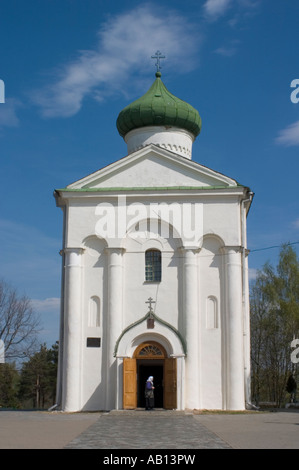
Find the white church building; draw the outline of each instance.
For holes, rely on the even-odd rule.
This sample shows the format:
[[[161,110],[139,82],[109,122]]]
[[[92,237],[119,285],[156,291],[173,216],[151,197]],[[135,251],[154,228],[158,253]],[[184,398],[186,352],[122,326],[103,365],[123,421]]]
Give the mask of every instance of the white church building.
[[[164,86],[159,69],[149,91],[121,111],[117,120],[117,129],[127,146],[126,156],[64,188],[55,190],[56,205],[63,210],[62,284],[57,402],[61,410],[69,412],[93,410],[134,409],[144,407],[144,387],[147,377],[153,374],[155,386],[155,408],[184,410],[195,409],[244,410],[250,401],[250,346],[248,270],[246,235],[246,222],[253,195],[249,188],[192,160],[192,146],[201,129],[201,119],[196,109],[170,93]]]

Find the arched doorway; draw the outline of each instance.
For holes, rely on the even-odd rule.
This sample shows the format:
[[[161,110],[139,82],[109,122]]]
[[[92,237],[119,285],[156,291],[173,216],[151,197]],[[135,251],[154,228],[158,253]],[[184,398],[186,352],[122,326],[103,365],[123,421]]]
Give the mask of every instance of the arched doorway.
[[[135,351],[134,356],[137,361],[137,407],[145,407],[145,402],[144,393],[145,383],[148,377],[152,375],[154,377],[155,395],[155,408],[164,408],[164,360],[167,356],[165,349],[158,343],[154,341],[142,343]]]
[[[140,344],[135,350],[132,358],[124,358],[123,379],[123,405],[124,409],[132,409],[145,406],[144,392],[146,379],[151,375],[154,376],[155,392],[155,408],[177,409],[177,399],[176,395],[177,385],[176,359],[167,357],[167,353],[162,345],[154,341],[147,341]]]

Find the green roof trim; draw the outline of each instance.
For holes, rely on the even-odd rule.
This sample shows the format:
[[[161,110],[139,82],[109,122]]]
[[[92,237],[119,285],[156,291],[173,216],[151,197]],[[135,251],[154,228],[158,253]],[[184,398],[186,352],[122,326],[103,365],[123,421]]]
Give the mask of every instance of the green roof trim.
[[[119,134],[123,137],[130,131],[138,128],[150,126],[173,126],[178,128],[182,128],[192,133],[195,137],[200,133],[202,124],[200,116],[197,110],[192,106],[186,102],[176,97],[168,91],[161,79],[161,72],[156,72],[156,79],[148,91],[144,95],[127,106],[119,113],[116,124]]]
[[[186,342],[183,337],[177,329],[167,322],[158,317],[155,313],[151,312],[148,312],[145,316],[133,323],[123,330],[123,331],[117,340],[115,345],[114,352],[114,357],[117,355],[118,347],[121,340],[124,335],[130,330],[136,326],[147,320],[149,317],[154,318],[154,320],[172,330],[179,339],[182,345],[184,353],[187,354],[187,347]]]
[[[78,188],[74,189],[70,188],[64,188],[58,189],[55,191],[76,192],[102,192],[125,191],[148,191],[183,190],[204,190],[227,189],[231,189],[237,187],[246,187],[238,183],[237,182],[236,186],[223,185],[207,186],[181,186],[159,187],[118,187],[96,188]]]

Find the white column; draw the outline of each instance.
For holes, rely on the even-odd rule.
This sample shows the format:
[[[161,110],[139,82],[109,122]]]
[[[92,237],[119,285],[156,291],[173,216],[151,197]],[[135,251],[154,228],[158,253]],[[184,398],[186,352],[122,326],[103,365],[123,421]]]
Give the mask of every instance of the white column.
[[[197,250],[186,248],[184,251],[184,302],[185,324],[187,350],[185,382],[186,392],[186,408],[193,409],[199,408],[199,396],[200,392],[198,388],[199,386],[199,361],[198,354],[199,350],[198,345],[199,340],[198,321],[198,263]]]
[[[185,389],[184,385],[185,381],[185,355],[175,356],[174,354],[172,357],[176,358],[177,362],[177,410],[184,410],[185,398]]]
[[[117,402],[117,382],[116,359],[114,356],[114,351],[117,339],[118,339],[122,331],[123,325],[123,256],[124,248],[109,248],[108,269],[108,319],[106,335],[107,333],[107,382],[106,405],[106,410],[114,409]]]
[[[123,367],[124,357],[127,357],[125,356],[117,356],[116,359],[116,364],[117,370],[116,375],[117,379],[116,388],[117,393],[116,394],[116,400],[115,409],[119,410],[123,408]]]
[[[83,248],[65,248],[65,277],[64,300],[65,329],[64,330],[64,356],[62,402],[62,407],[64,411],[72,412],[73,411],[80,411],[81,407],[81,376],[82,332],[82,265],[81,261]]]
[[[245,408],[244,397],[244,357],[243,352],[242,297],[242,283],[241,254],[239,248],[231,247],[226,247],[226,254],[227,280],[227,319],[226,326],[227,336],[226,340],[227,346],[227,408],[231,410],[241,410]]]

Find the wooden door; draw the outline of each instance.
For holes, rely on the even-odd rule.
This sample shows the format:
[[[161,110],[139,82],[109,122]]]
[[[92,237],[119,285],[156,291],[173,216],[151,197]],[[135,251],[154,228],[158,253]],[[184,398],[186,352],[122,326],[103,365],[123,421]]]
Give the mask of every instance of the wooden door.
[[[177,367],[176,358],[165,358],[164,367],[164,409],[177,409]]]
[[[123,409],[135,409],[137,406],[137,371],[136,364],[137,362],[135,358],[124,358],[123,363]]]

